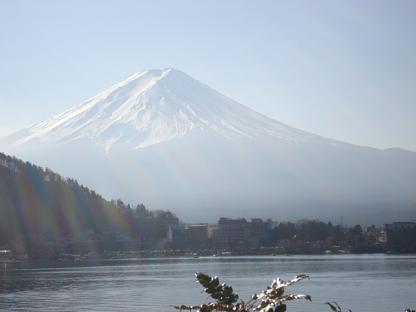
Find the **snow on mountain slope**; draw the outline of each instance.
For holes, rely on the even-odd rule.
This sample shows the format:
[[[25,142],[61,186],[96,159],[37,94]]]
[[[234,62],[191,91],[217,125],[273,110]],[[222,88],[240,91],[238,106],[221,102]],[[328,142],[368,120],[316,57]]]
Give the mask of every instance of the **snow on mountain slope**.
[[[241,137],[252,139],[259,136],[268,136],[289,141],[309,141],[331,143],[335,142],[288,126],[264,116],[228,98],[205,85],[195,80],[179,70],[169,68],[162,70],[152,70],[137,72],[125,80],[116,84],[83,103],[59,115],[38,124],[22,132],[14,142],[19,145],[35,140],[64,142],[86,138],[102,146],[109,152],[112,146],[117,143],[126,143],[133,148],[141,148],[183,137],[192,131],[213,132],[226,138]]]
[[[120,198],[132,204],[142,202],[153,209],[170,209],[186,220],[200,221],[207,220],[213,221],[222,216],[236,217],[311,218],[335,219],[341,216],[357,220],[375,220],[374,211],[381,222],[391,221],[398,215],[416,219],[416,153],[402,150],[382,150],[359,146],[328,139],[293,128],[258,113],[230,99],[178,70],[166,69],[138,72],[79,105],[57,116],[0,140],[0,150],[52,169],[63,175],[75,178],[108,198]]]

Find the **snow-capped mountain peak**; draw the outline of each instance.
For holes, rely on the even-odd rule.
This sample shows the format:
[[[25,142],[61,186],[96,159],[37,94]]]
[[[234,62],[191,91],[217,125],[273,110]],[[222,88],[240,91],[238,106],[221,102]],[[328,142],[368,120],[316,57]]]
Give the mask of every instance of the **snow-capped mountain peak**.
[[[234,101],[192,78],[183,72],[172,68],[160,70],[150,70],[136,72],[125,80],[115,84],[79,105],[23,131],[15,143],[20,144],[35,140],[58,142],[66,142],[79,139],[88,139],[102,146],[109,152],[112,146],[117,143],[126,143],[133,148],[142,148],[182,137],[193,131],[212,132],[227,138],[234,137],[240,137],[252,139],[259,135],[265,135],[287,140],[304,140],[325,141],[325,139],[290,127],[266,117]]]
[[[416,153],[393,150],[381,150],[357,146],[324,138],[293,128],[253,111],[178,70],[169,69],[140,71],[64,113],[1,140],[0,145],[3,151],[53,169],[64,175],[76,178],[109,198],[121,198],[131,203],[143,202],[155,209],[169,209],[189,220],[215,220],[221,216],[309,218],[332,218],[361,216],[365,218],[376,215],[385,220],[388,214],[394,218],[398,215],[415,218]]]

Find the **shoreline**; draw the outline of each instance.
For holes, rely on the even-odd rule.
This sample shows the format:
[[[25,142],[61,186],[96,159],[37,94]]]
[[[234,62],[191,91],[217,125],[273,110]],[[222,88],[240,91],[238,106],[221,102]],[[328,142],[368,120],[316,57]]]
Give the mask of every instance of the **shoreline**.
[[[276,255],[266,254],[235,254],[213,255],[204,255],[196,256],[188,254],[175,255],[169,254],[149,254],[137,256],[123,257],[118,257],[82,258],[64,261],[51,261],[46,259],[26,260],[0,260],[0,274],[9,271],[31,269],[51,269],[67,267],[87,267],[96,266],[119,265],[144,261],[159,260],[174,260],[172,259],[183,260],[210,260],[217,259],[222,260],[240,258],[244,258],[251,259],[255,258],[262,259],[279,259],[314,258],[312,257],[339,260],[347,258],[363,256],[364,260],[366,256],[371,258],[384,256],[389,258],[402,257],[406,258],[406,256],[412,258],[416,257],[416,253],[348,253],[344,254],[280,254]]]

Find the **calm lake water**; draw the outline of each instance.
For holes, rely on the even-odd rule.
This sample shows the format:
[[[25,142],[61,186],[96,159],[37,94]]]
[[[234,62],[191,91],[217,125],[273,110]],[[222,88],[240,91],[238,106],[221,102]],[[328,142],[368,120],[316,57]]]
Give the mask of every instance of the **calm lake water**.
[[[355,312],[375,311],[380,312],[389,312],[402,311],[407,307],[416,308],[416,256],[360,255],[344,255],[342,256],[296,256],[248,257],[170,258],[134,259],[110,262],[103,266],[93,266],[37,269],[11,270],[0,274],[0,311],[149,311],[156,312],[173,311],[174,304],[196,304],[207,301],[207,297],[194,279],[193,272],[200,271],[219,276],[222,281],[230,283],[241,298],[249,298],[250,294],[260,291],[277,276],[288,279],[299,273],[309,273],[311,278],[291,287],[294,293],[309,293],[312,297],[312,303],[306,301],[289,303],[288,311],[330,311],[324,304],[327,301],[337,301],[342,307],[351,309]]]

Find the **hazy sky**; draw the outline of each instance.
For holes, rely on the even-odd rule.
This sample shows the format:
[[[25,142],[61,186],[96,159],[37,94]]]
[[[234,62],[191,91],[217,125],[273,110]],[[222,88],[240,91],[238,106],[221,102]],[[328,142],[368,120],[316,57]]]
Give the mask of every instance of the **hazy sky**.
[[[221,92],[258,111],[278,120],[308,131],[357,144],[379,147],[399,147],[416,150],[416,1],[331,1],[222,1],[109,1],[39,1],[0,0],[0,137],[40,121],[79,103],[118,81],[141,69],[173,67],[180,69]]]

